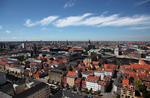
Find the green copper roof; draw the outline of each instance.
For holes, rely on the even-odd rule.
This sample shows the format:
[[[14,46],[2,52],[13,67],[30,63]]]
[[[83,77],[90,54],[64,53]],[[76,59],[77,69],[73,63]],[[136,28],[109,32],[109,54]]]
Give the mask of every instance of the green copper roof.
[[[14,88],[20,85],[14,84],[13,85]]]

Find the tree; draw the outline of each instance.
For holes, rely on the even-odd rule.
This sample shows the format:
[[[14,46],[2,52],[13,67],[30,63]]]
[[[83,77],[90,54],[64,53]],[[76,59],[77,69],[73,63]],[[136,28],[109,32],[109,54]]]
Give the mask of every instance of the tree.
[[[87,88],[86,87],[85,91],[88,95],[89,93],[89,92]]]
[[[66,88],[69,89],[69,86],[67,82]]]
[[[17,56],[19,57],[15,57],[21,62],[22,62],[26,59],[25,58],[24,56]]]
[[[82,76],[82,80],[85,80],[87,78],[83,77]]]
[[[92,87],[89,92],[91,95],[93,91],[92,89]]]
[[[144,92],[146,91],[146,86],[144,85],[139,85],[139,91],[143,93]]]
[[[140,91],[139,90],[139,85],[142,85],[142,81],[141,80],[137,80],[136,82],[135,80],[135,86],[136,90]]]
[[[135,80],[135,84],[136,90],[139,90],[137,91],[142,92],[142,96],[145,98],[147,98],[147,96],[150,96],[150,92],[149,95],[147,89],[146,91],[146,87],[144,84],[143,85],[141,80],[137,80],[136,82]]]
[[[78,72],[78,77],[81,78],[82,78],[82,74],[81,71],[82,73],[81,68]]]
[[[117,60],[116,64],[120,66],[122,63],[122,61],[121,60]]]
[[[120,98],[120,96],[121,95],[117,94],[116,98]]]
[[[73,89],[75,92],[76,90],[76,86],[74,84]]]
[[[129,79],[129,84],[133,83],[132,84],[135,82],[134,81],[134,79],[135,78],[131,77]]]
[[[69,68],[69,71],[72,71],[73,69],[71,65]]]
[[[78,90],[81,91],[82,87],[81,85]]]
[[[47,62],[47,59],[42,59],[42,62]]]
[[[61,87],[64,88],[64,84],[65,83],[61,82]]]
[[[101,91],[99,90],[98,89],[97,93],[100,97],[101,94]]]
[[[150,91],[144,91],[142,94],[144,98],[149,98],[150,94]]]

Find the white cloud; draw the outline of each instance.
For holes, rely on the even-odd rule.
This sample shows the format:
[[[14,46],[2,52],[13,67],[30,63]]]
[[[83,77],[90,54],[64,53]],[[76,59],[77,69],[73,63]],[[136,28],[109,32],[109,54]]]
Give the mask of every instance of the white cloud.
[[[0,25],[0,29],[2,29],[4,27]]]
[[[12,32],[9,30],[4,31],[8,34],[10,34]]]
[[[108,16],[104,17],[106,16],[99,16],[87,18],[84,22],[83,20],[82,23],[84,25],[90,25],[88,26],[92,25],[96,25],[108,22],[114,20],[118,18],[118,14],[113,14],[115,15]]]
[[[82,25],[81,21],[87,17],[93,14],[89,13],[85,13],[84,15],[80,16],[70,16],[66,18],[57,20],[54,24],[55,26],[59,27],[72,26]]]
[[[142,0],[139,2],[135,3],[136,6],[139,6],[150,2],[150,0]]]
[[[42,25],[43,26],[48,25],[52,22],[58,18],[58,16],[51,16],[47,17],[39,21],[33,22],[29,19],[27,19],[24,25],[28,27],[30,27],[38,25]]]
[[[128,26],[132,27],[133,26],[140,26],[138,25],[150,26],[150,16],[138,15],[130,16],[122,17],[118,14],[113,14],[108,16],[104,16],[103,14],[99,16],[92,16],[94,15],[90,13],[86,13],[81,16],[71,16],[57,20],[54,24],[55,26],[59,27],[74,26],[93,26],[100,27],[109,26],[113,27]]]
[[[30,19],[27,19],[24,25],[28,27],[31,27],[36,25],[39,24],[38,22],[32,23]]]
[[[50,24],[50,23],[58,18],[58,16],[50,16],[46,18],[45,18],[42,20],[40,22],[41,25],[46,25]]]
[[[42,20],[33,22],[29,19],[26,20],[25,25],[25,26],[30,27],[34,26],[39,25],[45,26],[51,24],[57,27],[61,27],[74,26],[87,26],[104,27],[109,27],[107,26],[115,27],[128,26],[126,27],[133,28],[131,27],[136,28],[134,27],[138,28],[138,27],[142,29],[148,29],[146,28],[150,27],[150,15],[141,15],[125,16],[120,16],[119,14],[115,14],[107,15],[102,13],[102,14],[97,16],[91,13],[85,13],[85,14],[78,16],[70,16],[62,18],[60,18],[58,19],[59,16],[50,16],[43,19]],[[43,30],[45,30],[45,28],[40,29]],[[144,27],[139,27],[142,25]]]
[[[69,0],[64,4],[64,8],[70,7],[74,6],[76,0]]]
[[[146,24],[150,24],[150,16],[139,16],[125,17],[120,17],[118,16],[117,18],[111,21],[108,21],[101,24],[100,26],[128,26],[137,25]]]

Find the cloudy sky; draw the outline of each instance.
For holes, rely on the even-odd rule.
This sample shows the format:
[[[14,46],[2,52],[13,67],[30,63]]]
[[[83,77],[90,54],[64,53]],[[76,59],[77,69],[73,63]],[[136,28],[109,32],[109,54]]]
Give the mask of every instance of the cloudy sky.
[[[0,41],[26,40],[84,40],[100,40],[111,41],[109,40],[116,41],[135,41],[133,40],[145,41],[150,40],[150,0],[0,0]]]

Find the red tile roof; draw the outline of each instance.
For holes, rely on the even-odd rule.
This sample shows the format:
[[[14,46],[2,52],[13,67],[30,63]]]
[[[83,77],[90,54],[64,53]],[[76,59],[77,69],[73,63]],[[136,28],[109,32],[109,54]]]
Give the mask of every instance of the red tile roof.
[[[79,50],[83,50],[83,48],[73,48],[69,49],[69,51]]]
[[[140,59],[139,61],[139,65],[140,64],[146,65],[146,62],[142,59]]]
[[[129,84],[129,80],[122,80],[122,87],[127,86],[128,88]]]
[[[60,64],[60,62],[56,60],[52,61],[53,64]]]
[[[76,72],[69,71],[67,74],[67,77],[71,77],[75,78],[76,74]]]
[[[39,78],[39,74],[35,74],[35,77],[36,79]]]
[[[116,69],[118,67],[116,65],[112,64],[104,64],[104,69]]]
[[[0,61],[0,64],[5,65],[6,63],[7,62]]]
[[[31,62],[30,65],[36,65],[40,63],[35,62]]]
[[[86,79],[86,81],[91,82],[98,82],[99,78],[100,77],[94,76],[88,76]]]
[[[9,59],[5,57],[3,58],[1,59],[3,60],[7,60]]]
[[[113,71],[115,70],[111,69],[104,69],[104,71],[114,72]]]
[[[92,74],[90,75],[94,74],[94,71],[92,70],[88,70],[90,71],[84,71],[81,73],[86,74]]]
[[[81,80],[81,78],[77,78],[75,81],[76,84],[80,84]]]
[[[106,84],[106,82],[104,81],[99,81],[98,84],[101,85],[105,86]]]
[[[99,71],[103,70],[100,68],[95,69],[98,71]]]
[[[93,61],[92,64],[97,65],[99,64],[99,61]]]

